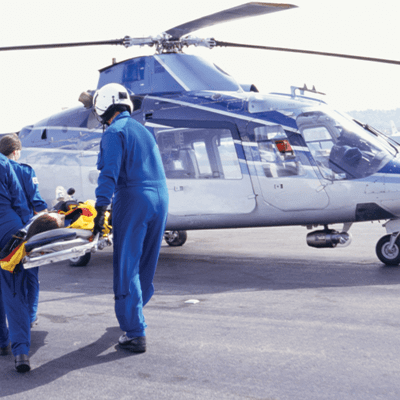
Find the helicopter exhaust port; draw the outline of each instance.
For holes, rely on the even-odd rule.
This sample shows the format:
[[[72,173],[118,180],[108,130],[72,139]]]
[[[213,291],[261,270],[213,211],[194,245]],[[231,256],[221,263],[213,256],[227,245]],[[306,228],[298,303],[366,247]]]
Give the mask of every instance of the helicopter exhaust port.
[[[323,230],[315,231],[307,234],[307,244],[312,247],[319,248],[333,248],[337,246],[342,247],[348,246],[351,242],[352,238],[350,233],[346,232],[339,232],[335,230],[329,229],[325,229]]]

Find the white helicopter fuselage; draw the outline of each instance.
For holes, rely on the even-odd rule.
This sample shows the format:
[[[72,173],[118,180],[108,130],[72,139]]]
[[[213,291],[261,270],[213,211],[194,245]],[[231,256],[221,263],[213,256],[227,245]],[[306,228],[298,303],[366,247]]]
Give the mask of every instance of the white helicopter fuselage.
[[[156,137],[164,163],[170,197],[169,215],[167,229],[179,230],[288,225],[317,225],[397,218],[400,214],[400,173],[398,149],[383,136],[377,137],[346,117],[331,111],[323,102],[299,96],[263,95],[252,93],[224,93],[202,92],[168,97],[144,96],[140,108],[131,115],[150,129]],[[75,187],[77,199],[94,199],[98,173],[96,166],[97,156],[102,130],[91,111],[83,108],[79,110],[73,109],[31,127],[20,134],[23,142],[23,160],[34,168],[39,179],[41,193],[48,202],[54,200],[55,186]],[[333,167],[329,156],[341,132],[353,128],[353,142],[348,147],[352,152],[350,166],[337,165]],[[75,126],[57,126],[57,119],[67,117],[68,112],[75,117]]]

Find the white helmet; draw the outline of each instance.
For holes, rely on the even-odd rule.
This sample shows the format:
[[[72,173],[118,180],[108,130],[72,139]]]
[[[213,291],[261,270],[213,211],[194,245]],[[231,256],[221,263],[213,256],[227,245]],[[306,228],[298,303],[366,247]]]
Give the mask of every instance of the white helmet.
[[[96,91],[93,101],[95,111],[102,118],[103,122],[111,118],[114,113],[115,106],[122,105],[128,106],[130,110],[129,112],[133,112],[133,105],[130,99],[130,95],[125,87],[119,84],[115,83],[111,83],[104,86],[100,89]]]

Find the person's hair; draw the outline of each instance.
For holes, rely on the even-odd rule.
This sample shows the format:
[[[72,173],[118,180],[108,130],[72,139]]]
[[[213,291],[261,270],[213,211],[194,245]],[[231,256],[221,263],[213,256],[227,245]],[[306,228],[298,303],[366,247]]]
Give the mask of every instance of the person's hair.
[[[21,142],[17,135],[18,134],[13,133],[12,134],[8,134],[2,137],[0,141],[0,153],[1,153],[7,157],[12,154],[15,150],[21,150],[22,148]]]
[[[36,219],[30,226],[27,233],[26,240],[39,233],[59,228],[59,226],[56,219],[47,214],[44,214]]]
[[[110,106],[109,106],[107,110],[105,112],[101,117],[103,124],[107,123],[114,115],[117,112],[121,112],[127,111],[131,113],[130,107],[128,105],[120,104],[114,104]]]

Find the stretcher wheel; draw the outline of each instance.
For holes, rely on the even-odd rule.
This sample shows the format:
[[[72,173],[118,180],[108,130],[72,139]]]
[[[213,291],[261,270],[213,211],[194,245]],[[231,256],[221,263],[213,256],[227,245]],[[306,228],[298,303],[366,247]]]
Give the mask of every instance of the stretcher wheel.
[[[172,247],[181,246],[186,242],[187,238],[187,232],[185,231],[166,231],[164,234],[164,239],[169,246],[174,246]]]
[[[79,257],[75,257],[70,259],[70,266],[78,267],[85,266],[88,264],[91,258],[91,253],[89,252],[84,255]]]

